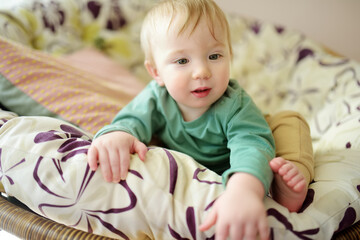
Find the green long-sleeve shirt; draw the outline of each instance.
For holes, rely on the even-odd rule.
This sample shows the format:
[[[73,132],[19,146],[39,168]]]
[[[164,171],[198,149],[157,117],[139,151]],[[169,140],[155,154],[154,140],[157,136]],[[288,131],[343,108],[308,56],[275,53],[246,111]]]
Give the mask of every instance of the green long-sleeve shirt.
[[[136,97],[118,113],[111,124],[104,127],[94,137],[113,131],[124,131],[130,133],[144,143],[148,143],[154,135],[158,136],[168,148],[185,153],[193,157],[198,162],[221,175],[225,184],[231,174],[237,172],[247,172],[258,178],[263,184],[266,192],[269,188],[272,180],[272,172],[268,163],[275,155],[275,147],[272,133],[262,114],[245,91],[241,88],[235,80],[230,80],[227,90],[221,98],[216,102],[199,118],[190,122],[184,121],[177,104],[164,88],[153,81]]]

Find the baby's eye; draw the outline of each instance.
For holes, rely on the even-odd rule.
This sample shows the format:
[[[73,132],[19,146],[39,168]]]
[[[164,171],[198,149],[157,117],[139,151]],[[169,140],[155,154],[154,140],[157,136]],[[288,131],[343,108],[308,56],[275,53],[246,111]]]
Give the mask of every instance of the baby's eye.
[[[222,56],[219,54],[211,54],[209,57],[210,60],[216,60],[220,58]]]
[[[181,64],[185,64],[189,62],[189,60],[184,58],[182,59],[178,59],[176,62],[176,63]]]

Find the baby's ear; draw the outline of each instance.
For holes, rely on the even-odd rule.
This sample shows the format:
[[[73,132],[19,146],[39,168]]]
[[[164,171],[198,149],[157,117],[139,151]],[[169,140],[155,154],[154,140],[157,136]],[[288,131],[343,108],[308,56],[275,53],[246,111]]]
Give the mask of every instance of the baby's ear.
[[[156,80],[156,81],[160,86],[164,86],[164,83],[161,78],[159,74],[158,73],[156,66],[152,65],[154,64],[149,61],[150,60],[145,60],[144,64],[146,69],[147,69],[148,73],[152,76],[152,78]]]

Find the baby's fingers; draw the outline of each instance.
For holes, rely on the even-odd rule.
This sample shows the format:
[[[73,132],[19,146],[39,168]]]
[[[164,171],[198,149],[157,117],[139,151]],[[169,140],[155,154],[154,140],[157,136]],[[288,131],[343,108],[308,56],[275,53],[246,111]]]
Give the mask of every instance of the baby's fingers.
[[[216,240],[224,240],[228,239],[229,233],[229,227],[230,227],[229,225],[224,223],[219,223],[219,221],[216,225],[216,231],[215,236],[216,234]],[[237,239],[235,238],[230,238],[233,239]]]
[[[215,235],[216,233],[216,239],[219,240],[226,240],[229,234],[229,227],[227,224],[220,221],[218,221],[218,215],[216,206],[214,206],[214,207],[205,220],[204,223],[199,226],[200,231],[205,231],[209,229],[216,224]]]
[[[88,151],[87,158],[88,163],[91,170],[94,171],[96,170],[98,166],[97,162],[98,156],[98,152],[96,147],[92,145],[91,145]]]
[[[202,231],[206,231],[212,227],[216,222],[217,218],[217,214],[215,210],[216,209],[212,209],[212,210],[206,218],[204,222],[199,226],[199,230]]]
[[[125,180],[127,176],[128,171],[130,163],[130,155],[128,151],[123,151],[119,152],[120,156],[119,155],[120,161],[120,178],[121,180]]]
[[[244,233],[243,226],[235,226],[237,227],[232,227],[230,230],[230,234],[229,234],[232,240],[233,239],[243,239],[244,237]],[[249,238],[244,238],[247,239]],[[250,237],[249,239],[251,239]]]
[[[136,139],[134,142],[133,147],[134,150],[133,153],[137,153],[138,154],[140,159],[143,161],[145,160],[146,152],[147,154],[148,149],[146,145],[140,141]]]
[[[264,219],[263,220],[259,222],[259,231],[260,239],[263,240],[268,240],[270,236],[270,230],[267,219],[266,218]]]
[[[110,168],[110,172],[111,170],[112,177],[111,181],[115,183],[117,183],[121,180],[120,177],[120,164],[119,155],[117,150],[110,149],[108,153],[109,154]]]
[[[244,226],[244,232],[242,237],[241,236],[241,240],[242,238],[251,240],[256,240],[256,235],[257,237],[258,232],[260,232],[258,228],[257,227],[257,226],[250,224],[246,224],[248,225]]]
[[[102,174],[106,182],[111,182],[113,178],[112,177],[112,173],[111,166],[108,153],[106,149],[98,149],[98,152],[99,162]]]

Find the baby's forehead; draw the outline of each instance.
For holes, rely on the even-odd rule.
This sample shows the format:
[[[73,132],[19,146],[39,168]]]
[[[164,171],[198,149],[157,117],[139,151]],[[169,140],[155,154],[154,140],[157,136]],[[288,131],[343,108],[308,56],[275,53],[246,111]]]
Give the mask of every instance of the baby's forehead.
[[[190,37],[194,31],[198,28],[207,28],[211,34],[215,39],[220,39],[224,36],[227,36],[227,28],[223,26],[220,21],[214,21],[206,16],[202,16],[196,17],[189,16],[186,18],[180,13],[178,13],[174,16],[169,16],[167,21],[162,22],[166,24],[159,24],[159,29],[162,33],[166,33],[166,35],[171,34],[176,34],[177,36],[184,35]]]

